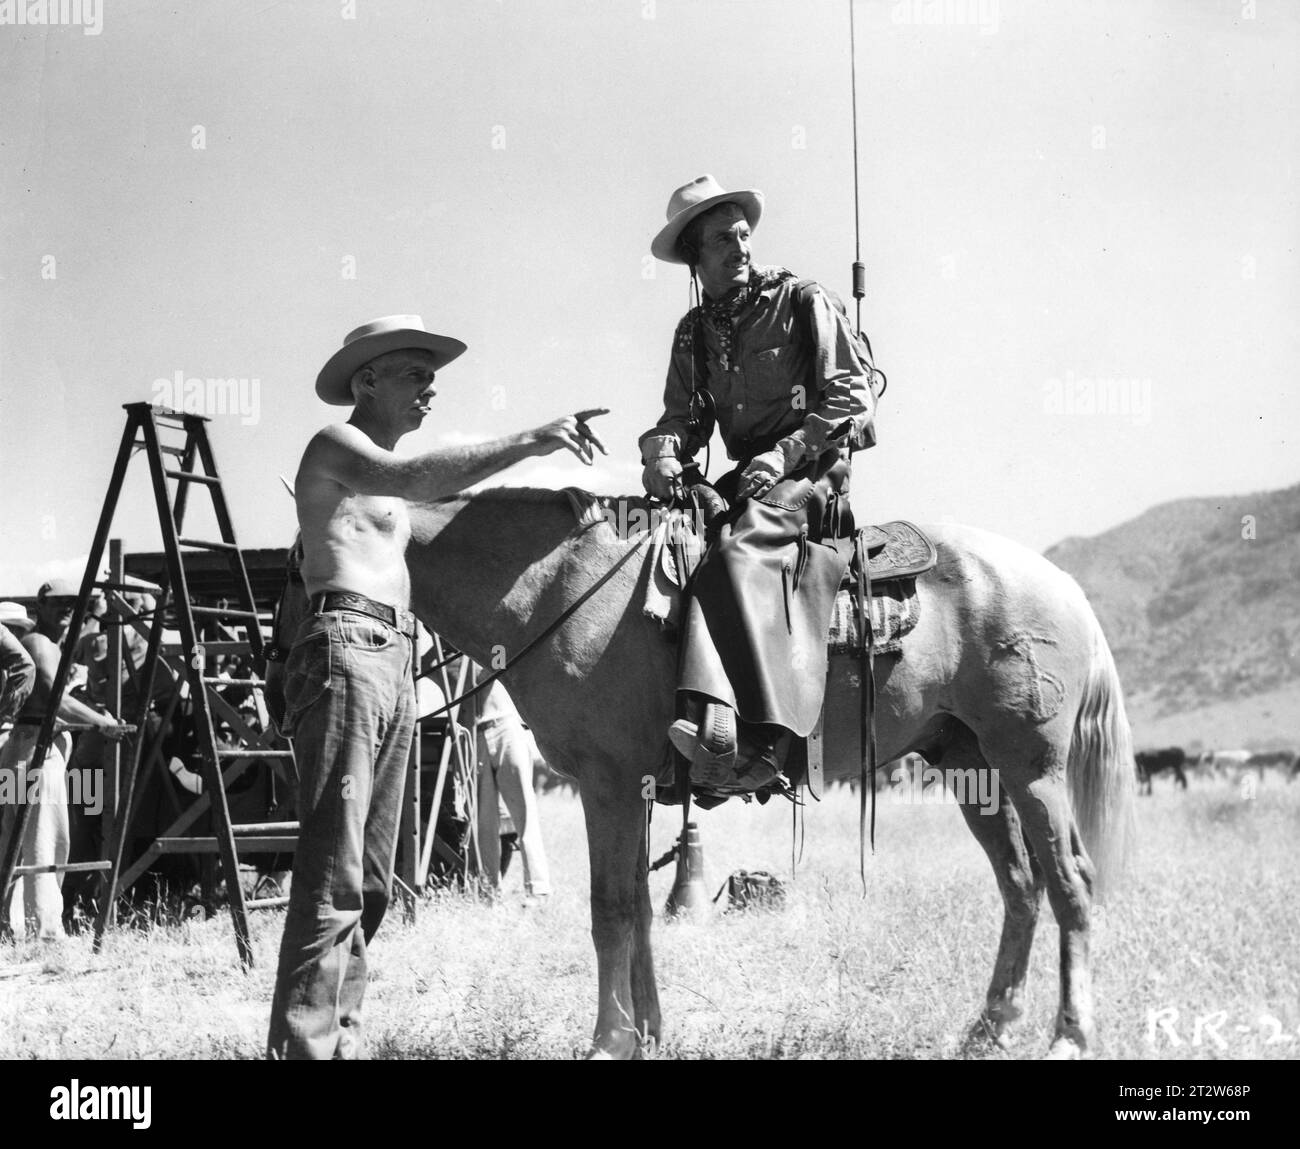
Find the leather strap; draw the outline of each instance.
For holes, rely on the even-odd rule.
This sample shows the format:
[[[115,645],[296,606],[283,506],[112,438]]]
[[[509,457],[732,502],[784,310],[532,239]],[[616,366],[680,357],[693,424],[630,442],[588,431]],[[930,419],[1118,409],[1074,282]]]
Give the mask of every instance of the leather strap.
[[[312,596],[309,603],[311,611],[316,614],[332,611],[348,611],[365,615],[383,622],[409,638],[415,635],[415,617],[411,612],[372,600],[366,596],[351,592],[326,591]]]
[[[863,755],[860,773],[860,808],[859,827],[860,849],[860,875],[864,897],[866,893],[865,870],[867,807],[867,790],[869,785],[871,796],[870,834],[873,853],[876,805],[875,785],[876,773],[874,652],[874,630],[870,613],[871,589],[870,570],[862,534],[858,533],[855,538],[855,549],[858,562],[858,576],[856,588],[857,607],[861,638],[861,728]]]
[[[813,799],[821,801],[824,787],[824,706],[815,726],[806,739],[806,782],[808,790]]]

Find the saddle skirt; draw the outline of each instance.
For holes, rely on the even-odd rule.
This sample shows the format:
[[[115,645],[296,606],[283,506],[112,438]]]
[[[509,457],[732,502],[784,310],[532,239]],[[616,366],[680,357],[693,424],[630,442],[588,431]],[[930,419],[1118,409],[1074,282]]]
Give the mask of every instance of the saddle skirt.
[[[930,570],[937,564],[937,553],[933,541],[913,523],[897,520],[880,525],[866,526],[860,530],[868,557],[868,563],[873,584],[917,576]],[[855,577],[851,574],[848,581]]]

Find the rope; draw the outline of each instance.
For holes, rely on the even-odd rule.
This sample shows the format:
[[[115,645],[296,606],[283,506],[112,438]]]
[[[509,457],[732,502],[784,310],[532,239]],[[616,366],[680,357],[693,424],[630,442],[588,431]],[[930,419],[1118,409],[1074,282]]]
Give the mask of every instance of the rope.
[[[696,368],[699,351],[697,342],[701,337],[703,318],[701,293],[697,277],[696,266],[692,263],[690,267],[690,282],[688,288],[688,314],[698,308],[700,312],[692,326],[691,367],[691,395],[690,412],[692,420],[704,420],[703,412],[705,401],[700,395],[700,386],[698,381]],[[704,445],[705,453],[705,462],[702,476],[706,478],[711,466],[711,450],[712,428]]]

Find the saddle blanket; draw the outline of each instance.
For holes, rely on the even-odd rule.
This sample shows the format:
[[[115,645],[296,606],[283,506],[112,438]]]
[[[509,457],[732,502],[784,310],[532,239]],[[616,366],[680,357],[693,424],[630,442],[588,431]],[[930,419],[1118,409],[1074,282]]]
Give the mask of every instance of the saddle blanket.
[[[869,607],[876,654],[893,654],[902,651],[902,641],[915,627],[919,619],[919,606],[914,578],[873,584]],[[832,655],[855,654],[861,650],[862,636],[857,617],[856,596],[852,590],[843,587],[836,596],[828,638],[828,653]]]

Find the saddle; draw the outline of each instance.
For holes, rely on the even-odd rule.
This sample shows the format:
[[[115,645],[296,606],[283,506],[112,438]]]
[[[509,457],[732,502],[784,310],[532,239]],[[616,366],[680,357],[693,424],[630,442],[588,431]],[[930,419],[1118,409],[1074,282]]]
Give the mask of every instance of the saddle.
[[[901,520],[863,527],[856,536],[835,541],[847,570],[835,599],[827,637],[829,656],[856,656],[865,662],[879,655],[902,655],[903,641],[919,622],[919,605],[914,582],[937,564],[935,544],[914,524]],[[680,615],[686,585],[703,548],[683,548],[666,530],[653,547],[644,612],[671,627]],[[784,770],[790,782],[806,781],[815,797],[820,797],[822,750],[820,721],[807,739],[793,739]],[[717,788],[692,785],[695,802],[706,809],[734,796],[765,801],[774,793],[785,792],[782,785],[749,790],[738,779],[736,785]],[[679,800],[674,783],[658,785],[656,798],[669,803]],[[858,555],[865,555],[869,579],[863,580]],[[674,773],[671,754],[665,768],[665,783]],[[870,641],[861,618],[864,612],[870,620]]]
[[[859,531],[869,567],[872,596],[872,608],[877,654],[901,650],[901,641],[915,626],[920,614],[915,605],[915,578],[935,567],[938,555],[931,539],[914,524],[900,520],[862,527]],[[648,562],[650,571],[642,613],[672,628],[680,619],[682,598],[690,578],[704,551],[697,535],[686,533],[693,524],[688,515],[676,512],[672,518],[665,517],[656,533]],[[855,538],[835,540],[846,565],[828,635],[828,647],[831,654],[851,653],[861,647],[862,638],[854,619],[853,600],[859,580]]]

